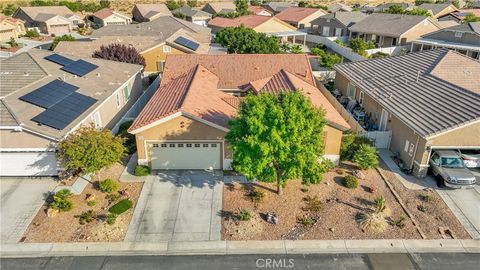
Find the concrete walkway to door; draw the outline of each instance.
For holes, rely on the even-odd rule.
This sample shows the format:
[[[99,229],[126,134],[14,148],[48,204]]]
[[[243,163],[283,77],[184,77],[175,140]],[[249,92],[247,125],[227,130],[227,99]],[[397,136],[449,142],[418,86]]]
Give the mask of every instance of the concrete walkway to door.
[[[218,214],[222,207],[223,179],[223,171],[161,171],[156,175],[147,178],[142,191],[126,236],[125,241],[145,242],[180,241],[220,240],[221,218]]]

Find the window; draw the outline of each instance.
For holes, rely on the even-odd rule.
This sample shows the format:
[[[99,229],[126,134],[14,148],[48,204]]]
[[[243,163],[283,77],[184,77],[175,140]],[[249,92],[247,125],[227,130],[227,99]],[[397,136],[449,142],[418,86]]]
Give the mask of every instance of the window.
[[[340,28],[335,28],[335,36],[339,37],[342,36],[342,29]]]
[[[167,144],[161,144],[160,147],[165,148],[167,147]]]
[[[348,84],[347,91],[347,96],[350,97],[355,98],[356,93],[356,89],[355,85],[349,82]]]
[[[414,146],[413,142],[411,145],[410,143],[409,152],[410,153],[408,153],[410,157],[412,157],[414,153],[415,144]]]
[[[439,162],[440,160],[438,154],[435,153],[431,158],[431,160],[435,165],[439,165],[440,164]]]
[[[330,27],[326,26],[323,26],[322,31],[322,36],[329,36],[330,34]]]
[[[204,149],[205,148],[209,147],[209,145],[207,144],[203,144]]]
[[[298,29],[304,29],[305,27],[305,25],[303,24],[299,24]]]
[[[157,148],[158,146],[159,148],[159,144],[153,144],[153,147]]]
[[[217,144],[211,144],[211,147],[215,147],[213,148],[217,147]]]
[[[200,144],[194,144],[195,149],[196,148],[200,147]]]
[[[409,148],[409,144],[410,144],[408,140],[406,140],[404,150],[406,152],[408,152]]]
[[[157,71],[162,72],[163,72],[164,68],[165,62],[164,60],[159,60],[161,61],[157,61],[156,64]]]
[[[171,148],[174,148],[175,146],[175,144],[169,144],[170,149]]]
[[[124,97],[126,103],[129,99],[130,95],[130,93],[128,85],[124,87]]]
[[[462,38],[463,34],[462,32],[455,32],[455,38]]]
[[[171,47],[166,45],[163,47],[163,53],[170,53],[171,51]]]
[[[179,148],[184,147],[184,144],[178,144],[178,146]]]
[[[102,127],[101,118],[100,112],[97,111],[93,116],[93,120],[95,124],[96,129],[97,128],[101,128]]]
[[[191,148],[192,146],[192,144],[186,144],[187,149],[188,148]]]
[[[120,105],[120,100],[119,93],[117,93],[116,96],[116,100],[117,108],[120,107],[121,103]]]

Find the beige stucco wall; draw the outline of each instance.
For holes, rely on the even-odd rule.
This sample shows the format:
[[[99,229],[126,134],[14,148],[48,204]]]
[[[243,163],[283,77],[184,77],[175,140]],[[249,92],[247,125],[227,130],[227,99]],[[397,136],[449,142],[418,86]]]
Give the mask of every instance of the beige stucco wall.
[[[440,30],[440,28],[427,19],[419,24],[412,28],[401,36],[401,40],[406,40],[406,43],[409,43],[414,40],[419,38],[420,36]]]
[[[208,125],[184,116],[180,116],[160,124],[136,134],[136,140],[138,156],[138,160],[146,159],[145,142],[147,140],[165,141],[170,140],[223,140],[226,132]],[[230,153],[225,153],[225,158],[230,158]]]
[[[53,141],[35,134],[29,132],[24,130],[23,131],[5,130],[0,130],[0,148],[47,148],[52,146]]]
[[[327,124],[324,128],[324,147],[325,145],[324,151],[324,155],[339,155],[340,153],[340,149],[341,141],[343,133],[341,130],[335,128],[328,125]]]
[[[255,31],[261,33],[284,32],[282,31],[292,31],[296,30],[296,28],[286,23],[276,19],[271,19],[260,25],[254,28]]]
[[[314,13],[300,21],[299,22],[297,26],[298,27],[301,25],[299,24],[303,24],[305,28],[310,28],[311,24],[312,21],[326,14],[328,14],[322,10],[318,10],[318,11]]]
[[[165,53],[163,52],[164,46],[168,46],[169,45],[162,45],[155,48],[141,53],[142,55],[145,59],[146,64],[145,71],[148,72],[158,72],[157,66],[157,62],[164,61],[165,61],[167,55],[172,54],[184,54],[186,53],[182,51],[177,49],[170,46],[171,50],[170,53]]]

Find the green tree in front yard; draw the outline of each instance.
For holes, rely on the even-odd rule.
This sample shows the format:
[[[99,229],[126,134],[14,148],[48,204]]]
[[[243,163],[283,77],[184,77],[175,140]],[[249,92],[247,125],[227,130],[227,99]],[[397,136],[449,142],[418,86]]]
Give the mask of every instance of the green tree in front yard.
[[[379,161],[378,163],[378,158],[377,151],[375,147],[368,144],[361,144],[358,149],[355,153],[353,157],[353,161],[363,170],[374,168],[378,167]]]
[[[109,167],[119,161],[124,155],[126,149],[123,144],[124,139],[113,135],[108,129],[99,130],[91,126],[84,126],[69,135],[57,145],[57,150],[58,148],[57,156],[63,168],[75,174],[84,173],[93,173],[105,167]]]
[[[317,183],[321,180],[322,176],[330,167],[330,162],[318,162],[323,152],[324,147],[323,136],[323,129],[325,125],[324,111],[313,106],[309,99],[297,91],[293,92],[283,92],[278,95],[264,93],[257,96],[249,95],[242,101],[237,117],[229,122],[230,130],[225,138],[231,146],[233,153],[233,160],[232,165],[234,169],[243,174],[250,180],[254,179],[264,182],[276,182],[278,194],[282,194],[282,189],[288,180],[301,178],[305,184]]]
[[[278,37],[268,36],[263,33],[258,33],[251,29],[242,25],[238,27],[229,27],[225,28],[218,32],[216,36],[216,42],[223,46],[223,47],[227,48],[228,53],[232,53],[245,54],[249,53],[256,54],[273,54],[280,53],[280,41]]]
[[[363,56],[366,56],[366,50],[375,48],[375,43],[374,45],[373,41],[366,41],[361,38],[356,38],[352,40],[351,39],[350,46],[351,47],[353,52],[357,53]]]

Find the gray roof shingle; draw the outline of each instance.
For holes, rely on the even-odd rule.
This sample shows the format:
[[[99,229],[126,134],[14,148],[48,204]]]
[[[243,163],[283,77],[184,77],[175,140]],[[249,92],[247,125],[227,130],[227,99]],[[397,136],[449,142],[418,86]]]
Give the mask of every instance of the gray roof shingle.
[[[453,51],[441,50],[432,50],[416,53],[411,53],[407,55],[342,64],[336,66],[335,70],[346,76],[349,80],[359,87],[383,107],[422,137],[426,138],[472,122],[480,120],[480,62]]]
[[[346,27],[349,27],[358,22],[364,19],[369,16],[369,15],[362,12],[342,12],[338,11],[340,12],[330,13],[322,16],[312,21],[311,23],[314,24],[322,19],[335,19]]]
[[[397,14],[375,13],[358,22],[349,28],[350,32],[354,32],[371,33],[380,35],[393,36],[400,36],[421,22],[429,17],[423,16],[418,16]]]
[[[23,53],[0,61],[1,70],[0,75],[0,97],[4,97],[15,91],[19,89],[35,82],[47,76],[49,76],[42,67],[32,58],[30,54]]]

